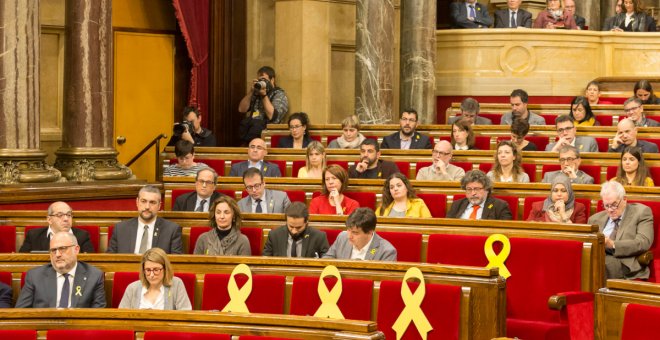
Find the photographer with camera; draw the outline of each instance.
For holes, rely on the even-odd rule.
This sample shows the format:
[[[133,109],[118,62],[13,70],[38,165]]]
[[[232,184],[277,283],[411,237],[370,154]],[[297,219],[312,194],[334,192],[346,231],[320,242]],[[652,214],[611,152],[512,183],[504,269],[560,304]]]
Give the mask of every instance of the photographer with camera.
[[[216,146],[216,139],[212,132],[205,128],[201,127],[201,121],[202,119],[201,114],[197,108],[191,107],[185,107],[183,111],[183,121],[174,124],[173,130],[173,134],[167,145],[170,146],[175,146],[179,140],[185,140],[197,146],[209,146],[213,147]]]
[[[266,127],[267,123],[280,123],[281,119],[288,113],[288,99],[284,90],[276,86],[275,79],[275,72],[273,68],[268,66],[263,66],[258,70],[257,75],[258,79],[254,80],[247,93],[240,103],[238,109],[246,117],[240,122],[239,131],[240,137],[243,144],[247,145],[252,139],[261,137],[261,133]]]

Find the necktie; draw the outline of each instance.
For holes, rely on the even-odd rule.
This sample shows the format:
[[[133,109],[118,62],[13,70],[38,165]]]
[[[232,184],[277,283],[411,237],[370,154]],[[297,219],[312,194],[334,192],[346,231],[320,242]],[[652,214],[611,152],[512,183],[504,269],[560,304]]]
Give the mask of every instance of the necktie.
[[[291,253],[291,257],[298,257],[297,254],[297,241],[294,239],[292,239]]]
[[[621,219],[622,218],[618,218],[615,220],[613,220],[615,226],[609,237],[611,240],[615,240],[616,238],[619,227],[619,226]]]
[[[470,220],[476,220],[477,216],[477,213],[480,207],[479,205],[474,205],[470,216],[469,217]]]
[[[146,252],[148,245],[148,234],[149,230],[148,229],[148,225],[145,225],[144,227],[144,231],[142,236],[139,249],[139,253],[142,254],[145,252]]]
[[[261,205],[262,200],[260,199],[256,199],[257,207],[256,205],[255,213],[262,213],[263,211]]]
[[[469,5],[469,17],[470,17],[474,18],[476,16],[475,11],[474,5]]]
[[[195,211],[198,212],[204,212],[204,208],[205,204],[207,201],[206,199],[203,199],[200,203],[198,207]]]
[[[70,274],[66,273],[67,274],[63,274],[64,278],[64,284],[63,282],[60,298],[59,308],[68,308],[69,306],[70,288],[70,284],[68,278]]]
[[[511,16],[510,25],[511,28],[515,28],[517,27],[516,22],[516,12],[511,12]]]

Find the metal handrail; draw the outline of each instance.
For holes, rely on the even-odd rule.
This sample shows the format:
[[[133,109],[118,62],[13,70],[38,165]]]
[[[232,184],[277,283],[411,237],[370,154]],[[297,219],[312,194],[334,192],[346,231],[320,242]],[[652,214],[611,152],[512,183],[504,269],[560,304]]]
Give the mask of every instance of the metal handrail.
[[[165,134],[162,133],[157,136],[126,164],[127,167],[129,167],[137,160],[148,150],[154,145],[156,145],[156,173],[155,171],[157,181],[162,181],[162,167],[159,163],[160,149],[160,140],[169,137]]]

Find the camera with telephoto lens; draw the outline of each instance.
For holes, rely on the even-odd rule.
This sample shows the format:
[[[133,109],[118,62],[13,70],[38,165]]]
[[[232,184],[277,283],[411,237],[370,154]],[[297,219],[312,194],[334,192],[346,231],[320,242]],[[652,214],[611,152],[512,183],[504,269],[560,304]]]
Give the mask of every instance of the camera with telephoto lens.
[[[194,130],[193,123],[185,120],[184,121],[175,123],[173,127],[173,134],[176,136],[181,136],[186,130],[190,133],[192,134]]]
[[[268,93],[273,89],[273,85],[272,84],[268,79],[264,78],[259,78],[259,80],[254,84],[254,88],[256,91],[260,91],[265,88],[267,93]]]

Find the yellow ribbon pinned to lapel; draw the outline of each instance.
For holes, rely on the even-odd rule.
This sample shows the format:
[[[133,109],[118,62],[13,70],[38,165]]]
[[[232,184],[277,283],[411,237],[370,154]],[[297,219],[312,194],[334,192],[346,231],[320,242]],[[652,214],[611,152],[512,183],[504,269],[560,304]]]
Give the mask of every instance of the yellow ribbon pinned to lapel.
[[[420,269],[416,267],[411,267],[405,274],[401,287],[401,294],[405,307],[391,328],[396,332],[396,339],[399,340],[403,336],[411,321],[415,324],[416,328],[423,340],[426,340],[429,331],[434,330],[421,308],[421,304],[425,295],[425,283],[423,275]],[[406,281],[412,278],[418,279],[420,283],[413,295]]]
[[[493,234],[488,237],[484,246],[485,255],[489,261],[487,268],[498,267],[500,275],[506,279],[512,275],[507,268],[504,263],[508,257],[510,253],[511,249],[511,245],[509,239],[505,235],[501,234]],[[493,242],[500,241],[503,245],[502,251],[496,255],[493,249]]]
[[[345,319],[337,304],[342,292],[342,285],[341,276],[337,268],[332,265],[328,265],[323,270],[320,277],[317,290],[322,303],[314,315],[316,317],[336,319]],[[338,279],[333,288],[329,291],[323,279],[328,276],[332,276]]]
[[[81,286],[76,286],[75,289],[76,289],[75,296],[82,296]]]
[[[230,302],[221,310],[224,312],[249,313],[246,301],[251,293],[252,287],[252,280],[251,271],[247,265],[243,264],[239,264],[234,269],[231,274],[227,289],[230,297]],[[248,278],[247,282],[239,289],[235,279],[235,276],[241,274],[245,274]]]

